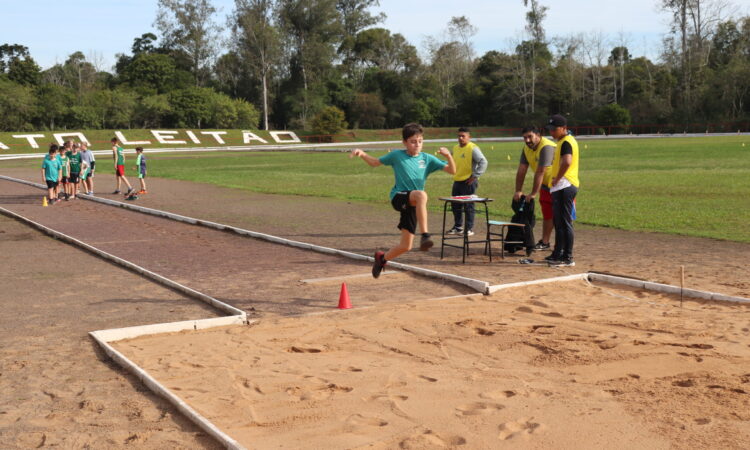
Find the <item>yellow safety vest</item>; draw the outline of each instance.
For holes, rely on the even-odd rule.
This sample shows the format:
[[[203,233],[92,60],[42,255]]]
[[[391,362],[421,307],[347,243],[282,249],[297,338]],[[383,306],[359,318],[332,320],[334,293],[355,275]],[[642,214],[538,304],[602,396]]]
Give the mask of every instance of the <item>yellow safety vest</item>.
[[[555,147],[555,143],[546,137],[542,137],[539,143],[535,149],[531,149],[525,144],[523,150],[525,157],[533,171],[535,173],[538,167],[539,158],[541,151],[541,149],[547,146]],[[552,166],[547,166],[544,172],[542,185],[547,187],[550,183],[553,177],[551,169]]]
[[[560,166],[561,154],[561,149],[564,142],[569,142],[572,148],[572,159],[571,164],[564,175],[565,178],[574,186],[579,187],[578,169],[579,155],[579,150],[577,142],[573,136],[568,135],[557,142],[551,170],[551,178],[557,177]],[[547,185],[551,187],[551,182]]]
[[[462,147],[457,143],[453,148],[452,153],[456,166],[456,172],[453,178],[456,181],[463,181],[472,176],[472,170],[473,150],[476,146],[473,142],[469,142],[466,146]]]

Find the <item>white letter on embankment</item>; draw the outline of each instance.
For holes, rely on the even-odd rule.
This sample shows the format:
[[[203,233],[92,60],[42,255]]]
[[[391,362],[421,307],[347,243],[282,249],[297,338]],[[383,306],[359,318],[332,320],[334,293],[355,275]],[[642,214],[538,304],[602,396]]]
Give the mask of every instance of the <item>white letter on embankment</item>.
[[[36,141],[36,138],[44,138],[44,134],[29,134],[25,135],[12,135],[13,138],[23,139],[24,138],[26,139],[31,147],[35,149],[39,148],[39,146]]]
[[[0,144],[0,149],[5,150],[9,150],[10,148],[2,143],[1,141]]]
[[[186,133],[193,143],[200,144],[201,142],[195,134],[190,130],[186,130]]]
[[[288,131],[269,131],[269,133],[272,137],[277,143],[301,143],[301,141],[294,132]],[[290,138],[286,140],[282,140],[278,137],[281,135],[285,135]]]
[[[147,145],[151,144],[151,140],[139,141],[128,141],[122,132],[118,131],[115,131],[115,135],[123,145]]]
[[[150,130],[159,143],[164,144],[186,144],[187,142],[183,140],[174,140],[173,134],[174,135],[178,134],[178,131],[164,130]]]
[[[244,144],[248,144],[252,141],[258,141],[265,144],[267,141],[261,138],[255,134],[249,131],[243,131],[243,142]]]
[[[210,135],[214,137],[218,144],[225,144],[225,141],[219,136],[228,133],[225,131],[202,131],[201,134],[206,135]]]

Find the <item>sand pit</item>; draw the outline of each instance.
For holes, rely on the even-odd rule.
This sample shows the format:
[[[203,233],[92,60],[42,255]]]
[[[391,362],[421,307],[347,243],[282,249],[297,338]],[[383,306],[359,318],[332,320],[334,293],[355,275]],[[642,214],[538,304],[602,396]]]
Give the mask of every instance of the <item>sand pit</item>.
[[[494,448],[505,444],[533,448],[701,448],[744,448],[750,439],[750,306],[686,301],[682,309],[677,298],[650,292],[579,281],[508,289],[487,297],[477,296],[436,301],[422,301],[304,317],[264,319],[256,325],[146,337],[118,343],[114,345],[231,436],[250,448],[288,447],[293,448],[437,448],[441,447]]]

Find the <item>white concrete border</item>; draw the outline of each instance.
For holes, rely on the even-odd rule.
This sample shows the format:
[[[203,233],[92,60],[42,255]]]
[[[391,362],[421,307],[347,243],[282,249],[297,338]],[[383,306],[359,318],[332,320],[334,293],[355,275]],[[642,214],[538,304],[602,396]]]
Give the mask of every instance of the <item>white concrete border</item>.
[[[529,281],[519,282],[489,286],[488,293],[491,294],[500,290],[517,287],[558,282],[587,279],[588,273],[577,274],[548,278]]]
[[[209,221],[194,218],[164,211],[116,201],[99,197],[81,194],[80,197],[88,200],[173,220],[194,225],[202,226],[223,231],[231,231],[243,236],[247,236],[275,243],[318,252],[346,257],[352,259],[363,261],[373,262],[374,258],[346,251],[288,239]],[[469,287],[481,293],[488,293],[489,282],[460,276],[395,262],[389,262],[389,267],[419,274],[424,276],[446,280]],[[43,185],[25,180],[0,175],[0,179],[29,185],[42,189],[47,189]]]
[[[635,279],[616,276],[597,273],[587,273],[588,281],[598,281],[613,284],[617,284],[675,295],[683,295],[687,297],[696,298],[713,301],[735,302],[736,303],[750,304],[750,299],[741,297],[731,296],[705,291],[682,288],[678,286],[669,285]]]

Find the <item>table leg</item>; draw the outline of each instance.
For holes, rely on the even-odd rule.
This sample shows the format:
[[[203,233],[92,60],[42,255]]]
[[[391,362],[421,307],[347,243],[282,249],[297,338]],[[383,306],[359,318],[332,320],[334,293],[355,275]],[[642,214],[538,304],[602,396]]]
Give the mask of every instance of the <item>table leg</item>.
[[[441,240],[441,252],[440,257],[442,260],[444,255],[445,239],[445,225],[448,202],[444,202],[443,221],[442,225]]]

